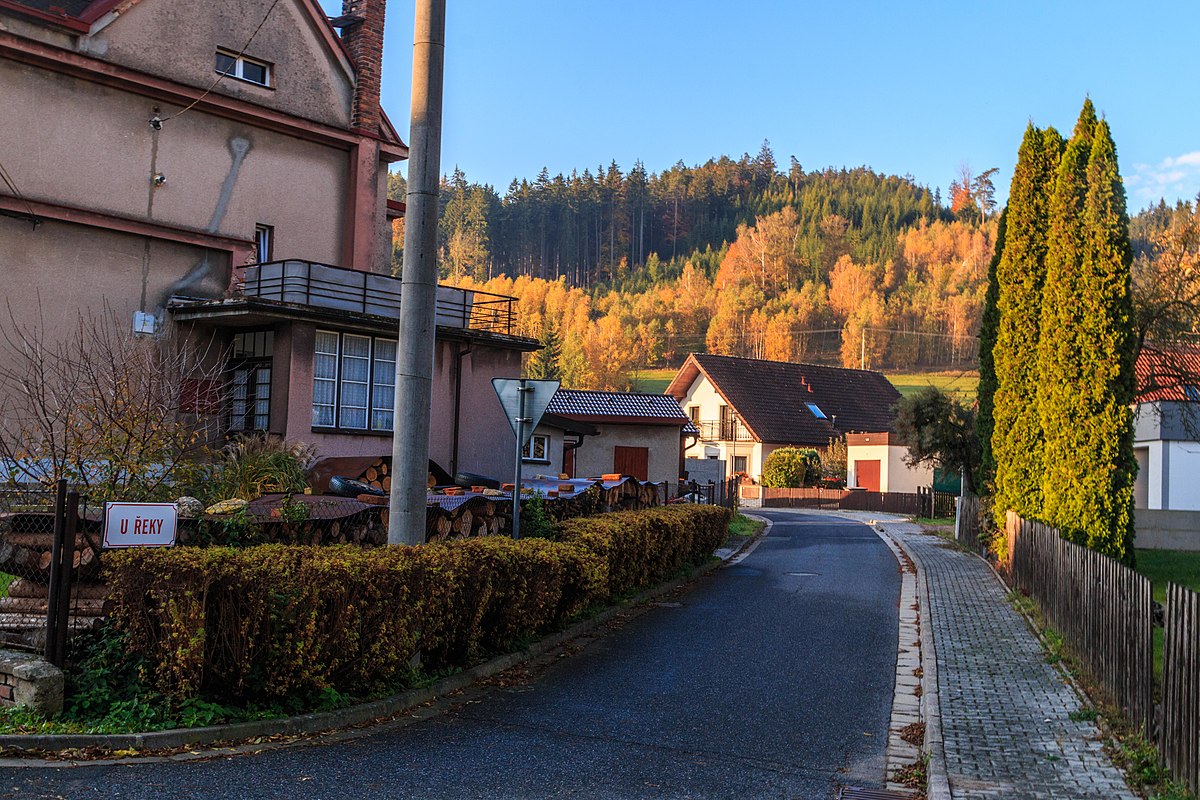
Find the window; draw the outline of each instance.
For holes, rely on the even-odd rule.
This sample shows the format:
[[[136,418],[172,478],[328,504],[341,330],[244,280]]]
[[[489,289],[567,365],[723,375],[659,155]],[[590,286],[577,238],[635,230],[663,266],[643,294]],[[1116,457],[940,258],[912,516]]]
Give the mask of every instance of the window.
[[[274,227],[269,225],[261,224],[257,224],[255,228],[256,261],[260,263],[268,262],[273,260],[273,251]]]
[[[805,403],[807,407],[814,416],[819,419],[827,419],[826,415],[815,403]]]
[[[397,340],[318,330],[316,334],[314,351],[313,406],[312,424],[314,428],[334,428],[347,430],[391,432],[394,426],[395,371]]]
[[[688,415],[692,423],[698,428],[700,423],[700,405],[690,405],[688,408]]]
[[[215,71],[220,74],[263,86],[271,86],[271,79],[272,65],[227,50],[217,50],[215,58]]]
[[[732,460],[733,462],[733,471],[736,473],[747,473],[747,456],[734,456]]]
[[[523,460],[526,461],[549,463],[549,458],[550,436],[539,434],[534,434],[525,446],[523,450]]]
[[[233,338],[229,368],[231,402],[228,428],[230,432],[264,431],[269,430],[270,414],[270,398],[273,344],[273,331],[238,332]]]
[[[1192,385],[1186,385],[1183,387],[1186,399],[1193,402],[1200,402],[1200,386]]]

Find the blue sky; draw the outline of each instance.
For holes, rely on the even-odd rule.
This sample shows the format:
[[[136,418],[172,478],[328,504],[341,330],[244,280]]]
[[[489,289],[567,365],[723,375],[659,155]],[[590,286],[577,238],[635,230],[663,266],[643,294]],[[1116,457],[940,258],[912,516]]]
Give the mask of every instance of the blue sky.
[[[794,154],[806,168],[867,165],[882,172],[905,175],[944,192],[964,161],[976,172],[998,166],[997,196],[1006,197],[1019,142],[1027,121],[1069,132],[1085,95],[1090,94],[1113,128],[1132,211],[1159,199],[1193,198],[1200,190],[1200,100],[1196,79],[1196,38],[1200,25],[1198,2],[966,2],[948,3],[659,0],[513,0],[448,0],[443,172],[460,165],[470,179],[494,184],[502,193],[514,176],[533,178],[544,165],[554,174],[616,161],[626,171],[639,157],[651,172],[682,160],[690,166],[721,154],[755,153],[767,138],[782,165]],[[408,131],[413,2],[388,3],[383,86],[383,106],[402,133]],[[341,12],[336,0],[322,0],[328,12]]]

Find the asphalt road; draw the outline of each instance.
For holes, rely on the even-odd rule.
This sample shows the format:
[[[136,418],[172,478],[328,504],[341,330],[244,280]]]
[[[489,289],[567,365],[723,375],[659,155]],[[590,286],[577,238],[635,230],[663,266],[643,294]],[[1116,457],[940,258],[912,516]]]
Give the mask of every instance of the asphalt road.
[[[886,735],[895,669],[899,575],[893,555],[867,526],[836,518],[771,510],[775,528],[750,555],[703,578],[690,589],[647,610],[571,657],[563,658],[522,684],[489,688],[457,708],[415,724],[346,741],[201,761],[51,769],[9,769],[0,774],[0,797],[133,798],[680,798],[833,798],[842,783],[882,788]]]

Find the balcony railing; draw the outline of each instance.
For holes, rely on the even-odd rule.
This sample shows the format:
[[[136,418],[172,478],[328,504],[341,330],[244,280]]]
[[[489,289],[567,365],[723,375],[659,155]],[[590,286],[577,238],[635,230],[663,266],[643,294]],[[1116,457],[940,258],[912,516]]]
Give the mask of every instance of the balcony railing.
[[[739,421],[727,421],[702,421],[695,423],[699,429],[701,441],[754,441],[753,434]]]
[[[244,296],[308,306],[355,312],[398,319],[401,299],[401,281],[393,277],[300,260],[286,260],[255,265],[246,269],[242,291]],[[508,335],[512,335],[515,327],[515,297],[438,285],[435,324],[442,326],[472,329]]]

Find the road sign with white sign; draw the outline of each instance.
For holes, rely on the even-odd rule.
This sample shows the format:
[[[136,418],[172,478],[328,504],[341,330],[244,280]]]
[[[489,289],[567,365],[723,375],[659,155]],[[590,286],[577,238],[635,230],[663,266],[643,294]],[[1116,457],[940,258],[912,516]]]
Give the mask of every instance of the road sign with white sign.
[[[110,502],[105,506],[104,548],[152,547],[168,547],[175,545],[177,528],[177,509],[174,503],[144,503]]]
[[[518,431],[518,419],[522,419],[521,430],[521,448],[528,443],[538,423],[541,419],[560,385],[559,381],[549,380],[509,379],[495,378],[491,381],[516,436]]]

